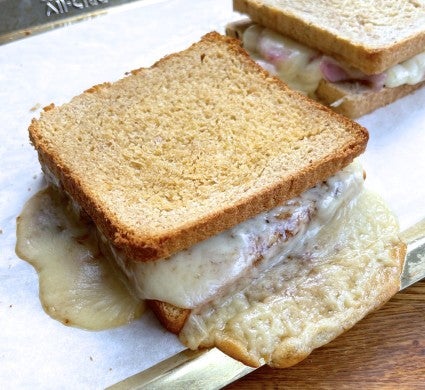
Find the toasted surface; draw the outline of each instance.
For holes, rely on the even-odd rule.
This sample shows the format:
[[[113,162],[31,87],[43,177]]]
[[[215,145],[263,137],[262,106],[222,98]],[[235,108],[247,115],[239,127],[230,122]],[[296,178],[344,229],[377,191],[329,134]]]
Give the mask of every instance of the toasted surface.
[[[414,85],[404,85],[393,88],[384,88],[377,92],[372,91],[371,89],[355,83],[332,83],[322,80],[316,92],[317,99],[324,104],[328,105],[337,104],[331,107],[333,110],[350,118],[357,118],[395,101],[409,94],[425,85],[425,81]]]
[[[334,223],[327,225],[319,234],[315,251],[307,252],[305,256],[289,258],[252,283],[248,288],[229,297],[225,297],[197,312],[192,312],[180,334],[181,341],[192,348],[217,346],[226,353],[248,365],[257,366],[263,363],[282,368],[296,364],[310,354],[312,350],[327,343],[351,327],[368,313],[378,308],[398,291],[406,246],[399,240],[397,222],[382,200],[365,190],[353,207],[346,208],[346,213]]]
[[[38,152],[41,164],[59,180],[64,189],[87,213],[107,237],[130,258],[141,261],[165,257],[174,253],[293,197],[339,170],[365,149],[368,135],[364,128],[287,88],[282,82],[270,76],[252,61],[236,40],[211,33],[187,50],[164,58],[150,68],[133,71],[131,75],[112,84],[106,83],[92,88],[60,107],[49,106],[30,126],[30,138]]]
[[[425,50],[425,2],[421,0],[416,1],[404,0],[395,2],[391,0],[374,0],[370,1],[358,0],[349,1],[327,0],[310,1],[304,0],[233,0],[234,9],[250,16],[252,20],[264,26],[274,29],[299,41],[317,49],[368,74],[380,73],[391,66],[401,62]]]
[[[186,309],[179,308],[168,303],[155,300],[148,300],[147,303],[158,319],[167,330],[173,333],[177,334],[181,331],[187,319],[190,314],[190,310]]]

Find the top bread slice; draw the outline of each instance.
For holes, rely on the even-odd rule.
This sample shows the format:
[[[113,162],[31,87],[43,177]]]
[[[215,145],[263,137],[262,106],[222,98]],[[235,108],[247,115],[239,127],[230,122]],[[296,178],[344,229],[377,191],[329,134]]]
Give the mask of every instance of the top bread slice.
[[[234,9],[249,16],[252,20],[264,26],[278,31],[298,41],[318,50],[368,74],[377,74],[425,50],[425,2],[420,0],[369,0],[336,1],[322,0],[313,1],[303,0],[233,0]]]
[[[271,76],[251,60],[238,41],[212,32],[184,51],[167,56],[149,68],[138,69],[119,81],[95,86],[60,107],[48,106],[38,120],[34,119],[29,128],[30,138],[37,151],[44,170],[55,177],[61,186],[84,210],[108,239],[129,258],[141,261],[163,258],[192,245],[299,194],[335,173],[364,151],[368,137],[367,131],[359,125],[289,89],[279,80]]]

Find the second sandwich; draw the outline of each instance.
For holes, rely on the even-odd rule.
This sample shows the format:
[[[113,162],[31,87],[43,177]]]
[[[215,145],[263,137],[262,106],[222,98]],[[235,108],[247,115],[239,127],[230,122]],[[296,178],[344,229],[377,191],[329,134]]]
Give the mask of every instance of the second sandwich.
[[[233,0],[234,9],[248,16],[251,19],[231,24],[226,28],[229,35],[238,37],[244,42],[244,46],[256,60],[270,71],[280,77],[293,88],[301,91],[332,107],[336,111],[352,118],[356,118],[388,104],[408,94],[425,84],[425,4],[420,1],[366,1],[358,0],[348,1]]]

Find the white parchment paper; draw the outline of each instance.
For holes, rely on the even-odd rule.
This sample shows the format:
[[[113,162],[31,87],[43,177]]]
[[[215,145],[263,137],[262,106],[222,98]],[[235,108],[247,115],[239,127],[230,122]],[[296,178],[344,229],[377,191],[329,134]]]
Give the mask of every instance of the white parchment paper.
[[[38,278],[33,268],[15,256],[15,220],[25,201],[43,185],[42,174],[35,153],[28,140],[27,129],[32,117],[38,116],[40,108],[51,103],[61,104],[95,84],[124,77],[124,72],[144,66],[148,66],[166,54],[183,49],[211,30],[224,32],[225,23],[240,18],[231,10],[231,1],[183,0],[147,1],[142,5],[0,46],[0,256],[0,388],[63,389],[92,389],[103,388],[138,372],[179,351],[182,347],[176,338],[163,330],[149,313],[128,326],[101,332],[92,332],[66,327],[47,316],[42,309],[38,297]],[[398,216],[402,227],[406,227],[425,216],[425,187],[424,183],[425,161],[423,154],[425,143],[425,88],[360,120],[370,131],[370,140],[367,152],[360,158],[368,174],[367,185],[381,193]]]

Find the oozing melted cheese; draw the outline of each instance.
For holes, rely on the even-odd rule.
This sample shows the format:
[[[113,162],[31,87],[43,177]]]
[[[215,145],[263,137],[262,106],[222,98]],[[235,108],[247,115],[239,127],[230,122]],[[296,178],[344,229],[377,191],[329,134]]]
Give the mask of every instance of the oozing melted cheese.
[[[205,304],[218,296],[240,289],[252,279],[283,259],[289,254],[295,254],[314,242],[314,238],[323,226],[331,220],[339,208],[347,205],[361,190],[363,183],[363,171],[358,163],[353,163],[324,182],[282,205],[270,211],[263,213],[228,230],[195,245],[166,259],[146,262],[137,262],[127,258],[122,251],[118,250],[100,231],[97,232],[103,252],[113,257],[127,276],[129,283],[134,289],[140,299],[153,299],[169,303],[178,307],[191,309]],[[46,176],[52,185],[60,186],[59,182],[46,170]],[[74,212],[79,213],[81,208],[73,201]]]
[[[284,81],[292,88],[307,94],[312,94],[317,88],[320,81],[323,77],[320,70],[320,56],[318,52],[298,43],[291,39],[283,36],[276,32],[254,24],[247,28],[243,34],[243,45],[253,59],[260,65],[271,73],[276,75]]]
[[[293,255],[304,251],[314,240],[321,228],[331,220],[339,208],[347,205],[361,190],[363,182],[363,172],[360,166],[354,163],[326,181],[307,191],[298,197],[270,211],[265,212],[226,231],[197,244],[187,250],[178,253],[167,259],[145,262],[131,261],[109,243],[109,248],[137,291],[139,297],[143,299],[153,299],[169,303],[181,308],[194,308],[204,304],[218,296],[241,288],[258,275],[283,259],[289,254]],[[108,241],[103,237],[103,243],[108,245]]]
[[[257,62],[271,73],[276,75],[284,81],[291,87],[307,94],[312,94],[317,88],[320,81],[324,78],[320,70],[321,54],[278,33],[266,28],[254,24],[247,28],[243,34],[243,43],[244,47]],[[388,69],[385,73],[385,87],[392,88],[407,84],[412,85],[419,83],[425,80],[425,51],[409,59]],[[340,68],[345,68],[341,64]]]
[[[355,163],[333,177],[285,204],[258,216],[169,259],[153,262],[140,272],[141,263],[132,263],[134,267],[126,268],[127,275],[137,285],[139,296],[164,300],[177,298],[177,305],[196,305],[180,335],[182,341],[191,348],[216,345],[248,364],[257,365],[265,362],[282,367],[297,363],[314,349],[328,342],[380,305],[398,290],[402,262],[396,253],[398,227],[394,217],[380,200],[362,190],[363,177],[361,168]],[[27,204],[18,221],[17,253],[36,267],[40,278],[40,296],[44,307],[51,316],[67,324],[93,329],[101,329],[126,323],[141,313],[142,303],[130,294],[117,277],[119,273],[99,252],[95,238],[96,230],[92,224],[78,218],[78,209],[50,188],[34,196]],[[121,254],[117,254],[118,259],[125,262]]]
[[[147,262],[133,262],[110,243],[94,225],[85,223],[76,217],[81,211],[77,204],[71,201],[70,206],[61,209],[73,208],[73,216],[69,216],[69,211],[61,211],[57,200],[43,198],[49,205],[37,206],[36,200],[29,204],[38,220],[43,219],[43,234],[38,234],[29,221],[29,211],[23,213],[22,231],[31,238],[31,243],[21,235],[19,246],[21,253],[37,267],[51,267],[58,280],[67,278],[66,274],[83,275],[81,281],[75,276],[69,278],[73,281],[67,290],[78,291],[81,285],[92,285],[94,290],[102,285],[101,279],[112,280],[113,276],[95,275],[113,271],[89,271],[86,276],[77,268],[85,264],[77,249],[82,249],[89,264],[95,264],[100,255],[97,244],[93,240],[96,235],[100,241],[99,245],[105,255],[113,257],[125,273],[128,284],[140,300],[153,299],[169,303],[182,308],[198,308],[215,299],[226,294],[231,294],[244,288],[259,276],[289,256],[296,256],[309,250],[320,230],[336,216],[339,209],[348,207],[362,189],[363,183],[363,172],[359,164],[353,163],[326,181],[270,211],[261,214],[167,259]],[[74,237],[83,235],[91,239],[78,241],[80,246],[74,244],[74,260],[68,259],[65,253],[72,245]],[[45,289],[40,277],[42,296],[48,297],[53,294],[52,286]],[[31,248],[46,246],[47,241],[50,247],[36,254]],[[61,186],[47,171],[47,177],[54,186]],[[55,286],[70,284],[62,281]],[[120,289],[116,296],[124,295]],[[106,298],[98,296],[100,302]],[[64,222],[68,218],[72,223]],[[64,229],[57,228],[64,225]]]
[[[131,294],[123,282],[124,276],[120,276],[119,269],[99,252],[93,224],[79,218],[69,208],[69,200],[50,187],[33,196],[26,204],[17,222],[17,254],[36,268],[39,278],[40,299],[44,309],[51,317],[67,325],[93,330],[98,330],[115,327],[128,323],[142,314],[144,307],[144,303]]]

